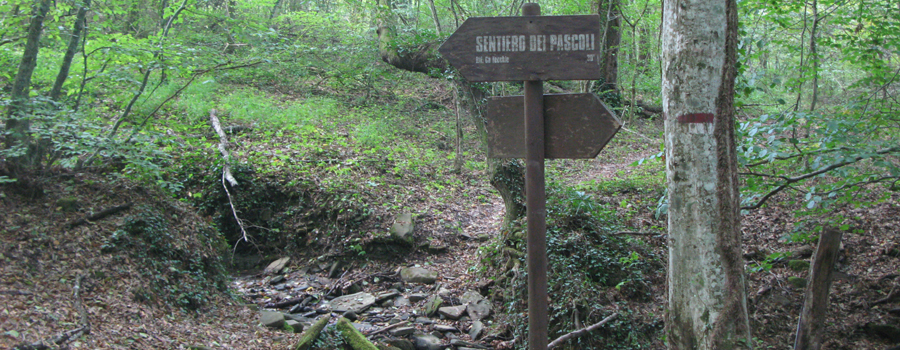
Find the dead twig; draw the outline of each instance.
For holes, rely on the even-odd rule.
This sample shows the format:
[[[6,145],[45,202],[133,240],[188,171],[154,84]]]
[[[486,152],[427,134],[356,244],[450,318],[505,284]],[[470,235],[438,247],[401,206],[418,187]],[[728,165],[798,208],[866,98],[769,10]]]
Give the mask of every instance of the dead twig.
[[[367,334],[368,335],[370,336],[378,334],[389,330],[407,325],[410,321],[403,321],[392,325],[390,325],[378,330]]]
[[[74,297],[76,305],[81,317],[81,326],[77,328],[64,332],[50,339],[44,340],[29,344],[21,344],[12,349],[17,350],[48,350],[64,344],[83,335],[90,334],[91,328],[87,314],[82,302],[80,294],[81,288],[85,275],[79,275],[76,280],[73,290]]]
[[[558,346],[564,342],[572,339],[580,337],[602,326],[619,315],[615,313],[597,323],[587,327],[566,334],[560,337],[548,344],[548,350]]]

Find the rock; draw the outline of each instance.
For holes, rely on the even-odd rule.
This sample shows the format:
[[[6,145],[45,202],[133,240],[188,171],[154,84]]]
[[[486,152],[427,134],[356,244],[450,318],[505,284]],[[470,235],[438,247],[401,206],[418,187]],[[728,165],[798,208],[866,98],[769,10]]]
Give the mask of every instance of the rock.
[[[471,327],[469,331],[469,335],[472,340],[476,340],[481,334],[484,328],[483,323],[477,320],[473,322]]]
[[[434,330],[441,332],[460,332],[458,331],[460,330],[455,327],[447,325],[438,324],[434,326]]]
[[[334,299],[330,301],[330,307],[335,312],[343,313],[348,311],[352,311],[356,313],[360,313],[375,303],[375,297],[371,294],[363,292],[342,296]]]
[[[438,309],[443,302],[442,298],[438,296],[433,296],[428,299],[425,305],[424,311],[426,316],[433,315]]]
[[[796,289],[801,289],[805,288],[807,284],[807,280],[803,278],[792,276],[788,278],[789,285],[790,284]]]
[[[483,345],[475,343],[465,341],[458,339],[454,339],[452,340],[451,340],[450,344],[458,348],[461,347],[465,347],[479,349],[489,349],[489,348]]]
[[[429,242],[427,248],[426,246],[426,250],[430,253],[435,254],[446,252],[448,250],[448,246],[443,244],[439,244],[435,242]]]
[[[343,315],[343,317],[348,319],[352,321],[354,321],[358,319],[358,317],[357,313],[351,310],[350,311],[346,311]]]
[[[302,334],[301,339],[298,343],[294,348],[296,350],[307,350],[311,348],[315,340],[319,335],[324,327],[327,325],[331,318],[330,315],[326,315],[317,321]]]
[[[401,296],[393,300],[393,305],[396,307],[402,307],[409,306],[411,305],[410,301],[411,300]]]
[[[270,311],[264,310],[260,312],[260,323],[267,327],[272,328],[279,329],[284,328],[285,322],[285,318],[283,313],[275,311]]]
[[[470,303],[474,303],[480,300],[484,299],[484,298],[479,292],[472,290],[467,290],[460,298],[460,303],[464,305]]]
[[[412,244],[414,241],[413,233],[415,225],[411,213],[403,213],[397,217],[390,231],[391,237],[398,241],[408,244]]]
[[[805,271],[809,269],[810,265],[809,261],[803,260],[791,260],[787,263],[791,270],[796,271]]]
[[[466,312],[466,305],[459,305],[461,306],[441,307],[438,309],[438,313],[449,319],[458,320],[462,315],[462,314]]]
[[[404,339],[392,339],[386,341],[389,345],[398,348],[402,350],[415,350],[415,346],[414,345],[411,341]]]
[[[416,331],[416,327],[399,327],[389,331],[391,335],[399,337],[408,335],[412,334]]]
[[[449,298],[451,295],[451,290],[448,289],[442,286],[441,286],[438,291],[437,294],[441,296],[442,297]]]
[[[272,274],[279,273],[285,268],[290,259],[289,257],[284,257],[274,261],[267,266],[264,271],[264,274],[268,275]]]
[[[270,285],[276,285],[285,282],[286,278],[282,275],[278,275],[280,276],[273,277],[269,282]]]
[[[417,317],[414,321],[415,323],[420,324],[426,325],[435,323],[434,321],[428,318],[424,317]]]
[[[395,304],[394,300],[389,299],[384,301],[380,304],[380,305],[385,308],[395,307],[394,306]]]
[[[298,321],[291,319],[292,320],[288,320],[284,323],[288,326],[290,326],[293,331],[293,333],[301,333],[304,329],[304,327],[302,323]]]
[[[476,287],[481,294],[484,295],[488,295],[489,293],[489,288],[494,285],[494,280],[488,279],[480,281],[476,284]]]
[[[490,240],[491,236],[488,234],[480,234],[477,236],[477,240],[482,242]]]
[[[428,294],[422,293],[415,293],[409,295],[409,301],[413,303],[416,303],[427,298],[428,298]]]
[[[399,292],[396,290],[389,290],[378,293],[375,294],[376,302],[381,302],[385,300],[390,299],[399,295]]]
[[[443,350],[445,347],[441,342],[439,338],[429,334],[417,334],[412,336],[412,339],[415,345],[415,350]]]
[[[474,320],[480,320],[490,315],[492,307],[490,301],[485,299],[482,299],[472,303],[467,304],[466,310],[468,315]]]
[[[400,274],[403,281],[409,283],[415,283],[434,284],[438,276],[437,272],[422,268],[416,267],[411,267],[409,268],[405,268],[401,270]]]
[[[337,260],[333,262],[328,271],[328,277],[333,279],[341,276],[343,265],[344,267],[344,262],[340,260]]]
[[[337,330],[339,331],[347,344],[349,344],[352,349],[357,350],[378,350],[378,348],[372,343],[353,325],[351,325],[351,322],[345,318],[340,318],[336,325]]]

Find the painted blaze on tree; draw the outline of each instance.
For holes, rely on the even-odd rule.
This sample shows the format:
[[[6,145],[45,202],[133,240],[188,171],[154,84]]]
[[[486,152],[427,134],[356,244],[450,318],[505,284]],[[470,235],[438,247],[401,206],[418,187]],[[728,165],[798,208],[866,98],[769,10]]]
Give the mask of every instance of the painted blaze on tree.
[[[733,106],[737,18],[735,1],[692,1],[665,1],[663,11],[663,80],[662,93],[666,127],[665,135],[669,208],[668,222],[669,232],[668,307],[666,318],[667,341],[669,349],[732,349],[749,347],[750,336],[741,251],[739,200],[734,133],[734,110]]]

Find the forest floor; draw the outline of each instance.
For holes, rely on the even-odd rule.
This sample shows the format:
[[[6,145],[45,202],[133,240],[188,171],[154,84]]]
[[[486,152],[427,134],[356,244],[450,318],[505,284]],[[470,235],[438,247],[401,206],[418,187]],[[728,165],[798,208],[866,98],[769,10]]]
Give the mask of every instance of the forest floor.
[[[182,240],[209,222],[190,207],[123,180],[110,181],[99,174],[57,174],[32,183],[0,186],[0,339],[0,349],[49,340],[84,330],[71,339],[64,339],[59,343],[75,349],[178,349],[201,348],[245,349],[288,349],[299,340],[299,335],[260,326],[257,311],[245,305],[239,292],[267,281],[256,275],[235,276],[229,293],[209,293],[205,304],[193,311],[137,297],[154,277],[146,275],[146,262],[122,251],[104,251],[104,246],[121,226],[124,213],[71,226],[76,220],[124,203],[144,203],[166,212],[179,228],[166,240]],[[843,242],[824,331],[824,349],[885,349],[900,342],[900,196],[894,195],[872,208],[831,208],[845,217]],[[748,304],[756,349],[790,349],[804,292],[786,282],[790,276],[807,277],[808,271],[791,271],[787,262],[792,259],[809,259],[815,247],[807,241],[785,237],[812,233],[813,227],[802,227],[786,195],[774,198],[766,207],[745,214],[742,221],[743,245],[748,271]],[[471,288],[483,280],[475,271],[483,242],[465,237],[500,234],[503,205],[490,189],[483,173],[460,174],[477,185],[456,202],[430,202],[427,188],[416,189],[422,199],[412,208],[421,214],[416,223],[416,233],[431,238],[432,242],[447,248],[443,251],[417,250],[408,255],[384,260],[356,259],[345,269],[358,276],[389,274],[399,267],[421,265],[439,271],[441,286],[455,291]],[[630,177],[633,162],[652,153],[648,147],[612,143],[597,160],[571,163],[571,171],[560,172],[554,181],[577,183],[588,181],[616,181]],[[603,201],[616,204],[633,229],[664,227],[666,221],[656,219],[650,209],[657,198],[644,198],[639,210],[619,203],[639,203],[631,194],[623,193]],[[660,282],[651,287],[651,298],[633,304],[661,323],[665,300],[665,273],[662,269],[650,280]],[[635,235],[663,258],[666,252],[664,235]],[[292,271],[317,263],[316,255],[308,252],[291,260]],[[662,331],[647,347],[662,350]],[[373,225],[387,230],[393,220],[385,217]],[[373,282],[364,289],[375,290],[383,287]],[[75,207],[68,207],[70,197],[75,199]]]

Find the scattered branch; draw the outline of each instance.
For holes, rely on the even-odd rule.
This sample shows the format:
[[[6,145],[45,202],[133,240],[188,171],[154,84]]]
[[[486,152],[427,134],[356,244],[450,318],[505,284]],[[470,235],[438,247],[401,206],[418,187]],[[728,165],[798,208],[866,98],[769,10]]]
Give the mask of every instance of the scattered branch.
[[[588,327],[577,330],[564,335],[549,343],[547,349],[552,349],[571,339],[577,338],[587,334],[590,332],[599,328],[613,319],[619,315],[615,313],[597,323]]]
[[[370,336],[385,332],[386,331],[407,325],[410,321],[403,321],[398,323],[390,325],[376,331],[366,334]]]
[[[64,332],[52,338],[29,344],[21,344],[12,349],[16,350],[47,350],[54,349],[72,340],[91,333],[91,329],[88,317],[80,296],[81,286],[86,275],[79,275],[76,280],[73,290],[74,297],[77,308],[81,317],[81,323],[80,327]]]
[[[70,229],[78,226],[84,224],[94,221],[102,219],[108,216],[113,215],[130,208],[133,203],[127,203],[122,205],[111,207],[103,210],[95,214],[77,220],[72,222],[67,225]]]

